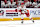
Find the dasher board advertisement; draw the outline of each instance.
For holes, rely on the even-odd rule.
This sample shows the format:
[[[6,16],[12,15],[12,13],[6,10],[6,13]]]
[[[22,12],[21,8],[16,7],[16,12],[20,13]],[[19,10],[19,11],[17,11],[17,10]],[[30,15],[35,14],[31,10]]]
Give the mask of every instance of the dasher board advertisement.
[[[19,10],[19,8],[16,13],[15,9],[17,9],[17,8],[0,8],[0,18],[16,18],[21,17],[20,13],[18,12]],[[29,9],[29,14],[33,17],[40,17],[40,7],[39,9],[33,8],[29,8],[31,9],[26,8],[28,11]],[[26,15],[23,16],[28,17]]]

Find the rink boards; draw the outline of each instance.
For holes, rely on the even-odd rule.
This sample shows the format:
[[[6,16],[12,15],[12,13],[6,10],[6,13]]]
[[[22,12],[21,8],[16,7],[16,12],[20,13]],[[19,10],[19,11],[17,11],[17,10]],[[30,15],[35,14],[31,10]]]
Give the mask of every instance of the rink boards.
[[[21,16],[19,15],[20,13],[15,11],[15,9],[19,9],[17,8],[0,8],[0,21],[17,21],[21,20]],[[33,20],[40,20],[40,8],[23,8],[29,10],[30,15],[32,16]],[[26,20],[30,20],[29,17],[25,17],[22,19]],[[24,16],[25,16],[25,15],[24,14]]]

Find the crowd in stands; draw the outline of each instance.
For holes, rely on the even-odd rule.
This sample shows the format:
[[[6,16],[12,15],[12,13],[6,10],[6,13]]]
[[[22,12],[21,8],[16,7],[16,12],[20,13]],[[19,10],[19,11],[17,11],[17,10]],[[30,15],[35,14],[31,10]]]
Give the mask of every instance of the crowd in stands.
[[[37,0],[32,1],[30,0],[23,0],[25,1],[19,0],[16,1],[12,0],[1,0],[1,8],[16,8],[22,5],[23,3],[25,7],[28,8],[40,8],[40,0],[39,1]]]

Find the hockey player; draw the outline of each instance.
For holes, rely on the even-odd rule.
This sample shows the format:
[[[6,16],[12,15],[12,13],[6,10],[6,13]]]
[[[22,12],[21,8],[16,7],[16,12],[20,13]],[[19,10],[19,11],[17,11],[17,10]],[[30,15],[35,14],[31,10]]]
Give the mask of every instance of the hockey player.
[[[22,22],[20,23],[23,23],[24,16],[25,12],[24,13],[24,8],[26,8],[26,6],[24,6],[24,3],[21,3],[21,6],[18,7],[19,13],[20,13]]]
[[[32,16],[29,15],[29,12],[26,8],[25,10],[26,6],[25,8],[24,3],[23,4],[22,2],[20,7],[18,7],[19,11],[21,14],[20,13],[22,22],[21,23],[23,24],[24,17],[26,17],[26,16],[30,18],[30,21],[31,19],[34,24],[34,19],[33,21]],[[17,9],[16,8],[16,10],[17,10]]]

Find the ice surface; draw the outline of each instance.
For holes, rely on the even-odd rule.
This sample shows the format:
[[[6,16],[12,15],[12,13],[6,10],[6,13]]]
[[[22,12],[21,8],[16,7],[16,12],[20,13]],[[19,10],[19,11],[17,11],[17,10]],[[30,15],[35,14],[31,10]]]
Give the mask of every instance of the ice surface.
[[[34,23],[30,20],[28,21],[29,20],[24,21],[23,25],[22,23],[21,25],[21,21],[0,21],[0,27],[40,27],[40,20],[35,20],[35,23]]]

